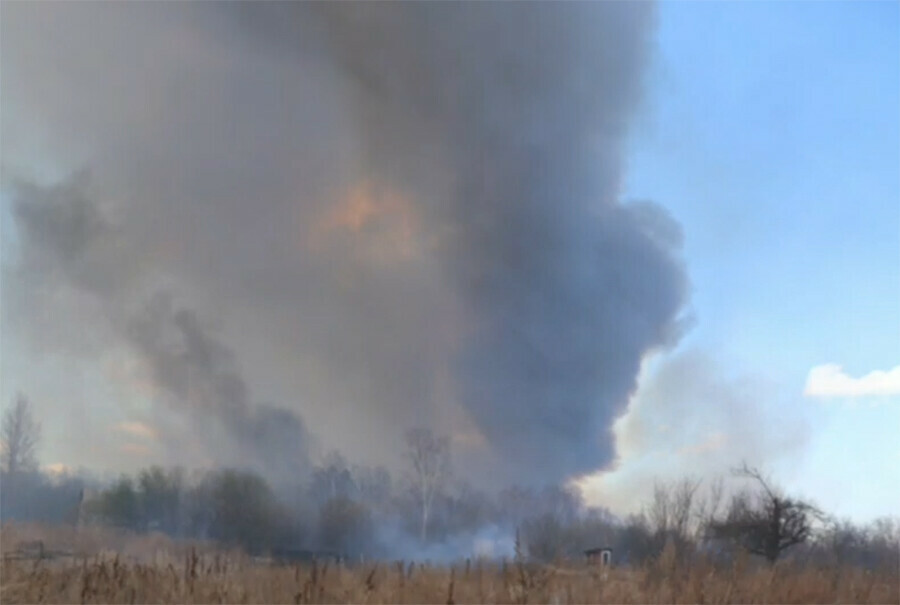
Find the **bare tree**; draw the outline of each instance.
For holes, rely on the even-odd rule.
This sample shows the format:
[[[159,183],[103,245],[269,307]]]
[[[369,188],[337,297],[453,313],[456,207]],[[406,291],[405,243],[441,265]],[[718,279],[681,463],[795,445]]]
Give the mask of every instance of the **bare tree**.
[[[384,513],[390,506],[394,488],[392,477],[387,469],[382,467],[355,466],[352,471],[353,482],[356,487],[359,499],[373,512]]]
[[[695,479],[688,477],[676,483],[673,487],[671,502],[672,506],[672,528],[681,542],[687,542],[691,532],[692,520],[695,516],[696,500],[696,495],[701,483],[699,479]]]
[[[325,457],[321,465],[314,469],[310,484],[310,488],[313,498],[320,504],[339,497],[350,498],[355,498],[356,485],[348,464],[339,452],[333,451]]]
[[[560,521],[554,514],[547,512],[539,516],[527,519],[522,526],[522,536],[526,544],[529,557],[545,562],[552,562],[565,554],[566,548],[572,542],[565,526]]]
[[[420,537],[424,543],[427,539],[427,532],[429,520],[435,496],[443,487],[450,475],[449,440],[445,437],[436,437],[429,429],[417,428],[406,432],[407,456],[412,466],[413,474],[413,493],[420,508],[421,514]]]
[[[724,477],[718,477],[708,484],[705,494],[701,495],[698,499],[695,515],[697,522],[695,534],[697,538],[702,539],[709,536],[710,529],[718,517],[722,504],[724,492]]]
[[[0,454],[4,470],[11,474],[23,471],[33,470],[37,467],[36,450],[40,437],[40,424],[33,418],[30,401],[20,392],[16,397],[14,404],[4,413],[0,430],[0,439],[2,439],[2,450]]]
[[[822,513],[813,505],[798,499],[789,498],[771,486],[769,481],[757,470],[744,464],[735,474],[754,480],[760,489],[754,497],[746,492],[735,496],[725,519],[712,524],[711,530],[714,537],[733,539],[749,552],[764,557],[773,564],[785,550],[809,539],[813,532],[812,522],[823,517]]]
[[[655,546],[661,550],[669,540],[674,541],[675,547],[680,550],[684,550],[689,542],[692,526],[692,521],[695,517],[696,499],[696,494],[701,481],[691,478],[686,478],[677,482],[667,483],[655,482],[652,500],[644,510],[653,532]]]
[[[670,491],[666,485],[655,480],[652,499],[645,511],[653,532],[657,534],[664,534],[668,532],[671,521],[671,510],[672,506],[671,502]]]

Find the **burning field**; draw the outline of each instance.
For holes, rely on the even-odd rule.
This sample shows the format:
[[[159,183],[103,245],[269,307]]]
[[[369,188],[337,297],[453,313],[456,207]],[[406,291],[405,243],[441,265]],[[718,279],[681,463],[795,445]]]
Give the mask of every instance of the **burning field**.
[[[764,568],[741,556],[728,566],[714,565],[702,558],[680,561],[673,548],[666,548],[658,559],[636,568],[588,566],[580,561],[541,566],[519,558],[495,562],[466,559],[454,565],[433,566],[425,562],[402,561],[341,564],[332,562],[295,565],[276,565],[232,551],[217,551],[205,546],[154,542],[148,538],[118,536],[118,543],[128,555],[110,551],[79,552],[79,544],[97,544],[116,535],[43,529],[49,544],[61,540],[74,551],[48,549],[48,557],[14,557],[15,541],[24,535],[21,528],[6,526],[3,531],[2,603],[558,603],[900,603],[900,580],[897,570],[867,571],[848,566],[802,567],[792,562]]]

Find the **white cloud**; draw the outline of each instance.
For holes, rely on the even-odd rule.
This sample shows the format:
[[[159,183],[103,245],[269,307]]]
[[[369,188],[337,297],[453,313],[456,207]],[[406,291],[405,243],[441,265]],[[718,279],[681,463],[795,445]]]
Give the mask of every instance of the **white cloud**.
[[[859,378],[852,377],[845,373],[842,367],[837,364],[824,364],[811,369],[807,378],[804,395],[811,397],[863,397],[900,395],[900,364],[887,371],[873,371]]]

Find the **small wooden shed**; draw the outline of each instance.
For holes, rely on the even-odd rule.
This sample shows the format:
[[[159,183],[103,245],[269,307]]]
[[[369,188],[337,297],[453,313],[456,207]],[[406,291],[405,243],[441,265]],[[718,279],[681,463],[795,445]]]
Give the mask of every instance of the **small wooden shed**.
[[[583,551],[588,563],[588,564],[595,565],[607,566],[611,565],[612,559],[612,548],[604,547],[594,548]]]

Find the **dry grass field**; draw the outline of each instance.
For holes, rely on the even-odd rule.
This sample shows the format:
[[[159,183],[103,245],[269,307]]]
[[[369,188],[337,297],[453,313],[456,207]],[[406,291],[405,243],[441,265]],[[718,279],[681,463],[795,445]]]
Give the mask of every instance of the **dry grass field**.
[[[448,567],[431,567],[423,564],[402,562],[356,565],[314,564],[303,566],[272,566],[234,552],[221,552],[201,544],[177,544],[161,536],[130,536],[110,531],[77,532],[73,529],[37,532],[34,528],[5,527],[2,532],[3,559],[0,593],[1,603],[557,603],[900,603],[900,576],[895,569],[877,573],[848,568],[800,569],[786,564],[764,569],[743,558],[724,570],[699,561],[684,567],[669,550],[655,564],[635,570],[613,568],[606,570],[576,565],[558,567],[511,563],[505,565],[470,562]],[[53,550],[64,555],[42,560],[16,559],[9,556],[17,544],[40,533]]]

